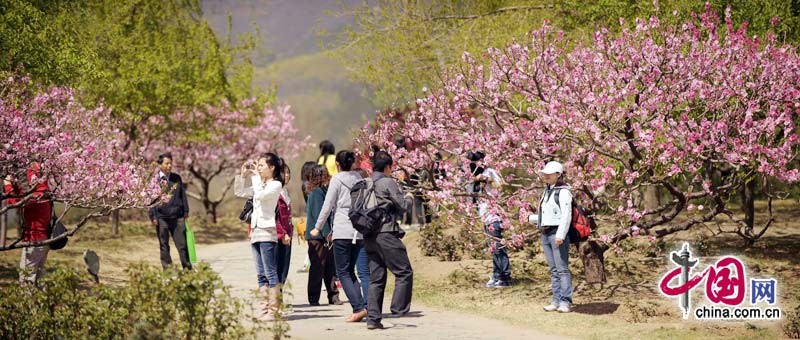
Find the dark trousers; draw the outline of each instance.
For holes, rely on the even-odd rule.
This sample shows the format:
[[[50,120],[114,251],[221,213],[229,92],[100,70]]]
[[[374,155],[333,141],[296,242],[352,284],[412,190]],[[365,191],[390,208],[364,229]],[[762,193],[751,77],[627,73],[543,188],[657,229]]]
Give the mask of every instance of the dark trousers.
[[[284,245],[281,241],[277,241],[276,258],[278,281],[280,284],[284,284],[288,275],[290,262],[291,258],[291,245]]]
[[[395,314],[404,314],[409,311],[412,297],[413,277],[413,271],[407,253],[406,248],[396,233],[380,233],[376,236],[366,239],[365,246],[369,260],[370,272],[370,283],[368,297],[368,322],[377,323],[381,321],[384,295],[387,279],[386,268],[390,270],[395,277],[395,287],[390,308],[391,312]]]
[[[321,286],[324,281],[327,293],[328,302],[332,303],[339,293],[335,283],[335,268],[332,250],[324,245],[324,240],[308,240],[308,254],[310,261],[310,265],[307,291],[309,304],[314,304],[319,302],[321,291]]]
[[[188,249],[186,243],[186,236],[185,223],[183,218],[172,219],[159,217],[158,220],[157,232],[160,246],[160,255],[162,266],[165,269],[172,264],[172,260],[170,254],[169,239],[171,234],[172,237],[179,255],[182,266],[185,269],[191,269],[192,267],[189,258]]]
[[[360,285],[355,273],[355,267],[359,253],[363,245],[363,241],[359,239],[355,245],[350,239],[337,239],[333,241],[333,251],[337,275],[347,298],[352,307],[354,313],[359,312],[365,309],[365,300],[362,294]]]
[[[421,195],[415,195],[412,203],[413,205],[408,208],[404,215],[404,220],[405,224],[417,224],[430,223],[432,218],[430,208],[426,198]]]
[[[509,258],[506,248],[502,243],[493,239],[489,239],[487,243],[492,251],[493,265],[493,279],[500,281],[507,282],[511,282],[511,274]],[[502,235],[501,222],[495,222],[489,225],[485,225],[485,232],[490,235],[498,239],[502,239]]]

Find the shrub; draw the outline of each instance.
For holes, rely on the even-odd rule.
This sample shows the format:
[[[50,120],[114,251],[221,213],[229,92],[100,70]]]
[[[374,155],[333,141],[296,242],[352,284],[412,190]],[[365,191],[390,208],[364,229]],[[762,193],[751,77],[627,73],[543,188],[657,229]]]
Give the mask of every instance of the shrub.
[[[423,255],[426,256],[435,256],[438,254],[443,237],[443,233],[441,224],[437,222],[424,225],[420,228],[420,234],[419,245]]]
[[[440,242],[438,252],[438,257],[440,261],[460,261],[462,258],[461,249],[463,245],[461,241],[454,236],[445,236]]]
[[[38,287],[13,284],[2,288],[4,292],[0,300],[0,339],[60,338],[70,339],[93,338],[122,338],[145,339],[175,338],[214,339],[234,339],[254,337],[254,330],[248,329],[242,324],[242,314],[244,302],[232,296],[220,277],[204,263],[196,265],[195,271],[163,270],[144,265],[135,265],[128,268],[129,284],[122,286],[92,285],[87,275],[67,267],[57,266],[41,279]]]

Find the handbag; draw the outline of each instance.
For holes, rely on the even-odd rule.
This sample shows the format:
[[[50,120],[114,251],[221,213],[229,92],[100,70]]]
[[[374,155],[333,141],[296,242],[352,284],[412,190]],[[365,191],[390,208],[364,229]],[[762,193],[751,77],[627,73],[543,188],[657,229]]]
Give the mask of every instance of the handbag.
[[[51,216],[49,228],[49,238],[52,239],[67,233],[67,229],[65,227],[58,219],[55,213],[54,201],[51,201],[50,207],[51,209]],[[56,241],[52,242],[48,245],[50,249],[54,250],[58,250],[64,248],[68,242],[68,237],[64,236],[63,238]]]
[[[196,246],[196,242],[195,238],[194,233],[190,228],[188,222],[184,220],[185,225],[186,241],[187,248],[189,259],[191,264],[197,263]]]
[[[251,217],[253,210],[253,198],[248,198],[243,207],[243,209],[239,216],[240,221],[248,223],[252,222],[251,221]]]

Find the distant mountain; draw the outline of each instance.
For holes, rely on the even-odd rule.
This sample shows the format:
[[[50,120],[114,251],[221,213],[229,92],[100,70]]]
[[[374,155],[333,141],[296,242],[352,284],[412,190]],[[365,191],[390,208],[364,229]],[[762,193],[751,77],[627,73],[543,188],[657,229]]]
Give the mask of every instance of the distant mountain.
[[[369,119],[374,118],[375,110],[364,96],[364,88],[348,81],[341,65],[321,51],[317,53],[302,55],[285,60],[278,61],[265,68],[257,68],[256,77],[261,81],[279,84],[278,97],[279,102],[292,104],[292,111],[297,117],[297,125],[305,128],[315,142],[329,138],[339,149],[350,148],[352,137],[351,132],[361,127]]]
[[[374,117],[376,110],[365,97],[365,86],[349,81],[342,66],[336,61],[327,56],[319,44],[320,37],[316,33],[318,26],[335,33],[348,23],[347,19],[329,17],[324,11],[337,9],[338,0],[280,0],[268,1],[246,0],[206,0],[203,4],[206,17],[220,35],[224,37],[227,31],[227,11],[231,13],[231,25],[234,36],[239,33],[253,31],[253,23],[258,24],[264,45],[254,58],[255,72],[255,86],[278,85],[278,102],[290,104],[297,119],[296,124],[303,135],[310,135],[314,144],[329,138],[338,150],[351,148],[353,132]],[[310,148],[289,166],[294,170],[294,180],[290,185],[293,197],[302,197],[299,192],[299,171],[303,161],[316,159],[319,153],[316,148]],[[225,206],[233,210],[240,208],[234,201]],[[294,199],[296,209],[302,206],[302,199]],[[362,1],[348,0],[343,3],[356,4]]]
[[[340,1],[330,0],[277,0],[269,1],[247,0],[243,1],[227,0],[205,0],[204,11],[208,19],[221,35],[227,31],[227,12],[231,14],[231,25],[234,36],[242,32],[253,31],[253,24],[258,24],[265,50],[255,56],[254,63],[256,67],[255,86],[278,85],[278,101],[292,105],[294,113],[298,116],[298,125],[302,131],[311,135],[315,142],[324,139],[331,139],[339,148],[349,148],[352,137],[351,130],[362,126],[366,119],[372,119],[376,110],[364,96],[365,86],[349,82],[343,68],[339,63],[325,55],[319,43],[318,27],[333,32],[339,31],[349,22],[348,18],[329,16],[325,11],[338,10]],[[361,0],[348,0],[345,4],[361,4]]]
[[[230,11],[232,18],[232,28],[234,33],[252,31],[253,23],[258,23],[266,48],[273,54],[266,59],[257,60],[257,65],[264,65],[263,62],[286,59],[291,57],[320,51],[319,42],[320,38],[316,33],[317,27],[333,32],[338,32],[352,20],[344,17],[332,17],[325,12],[340,9],[339,3],[343,3],[348,5],[361,4],[362,0],[348,0],[344,1],[334,0],[204,0],[203,5],[206,16],[216,29],[221,32],[226,28],[227,12]]]

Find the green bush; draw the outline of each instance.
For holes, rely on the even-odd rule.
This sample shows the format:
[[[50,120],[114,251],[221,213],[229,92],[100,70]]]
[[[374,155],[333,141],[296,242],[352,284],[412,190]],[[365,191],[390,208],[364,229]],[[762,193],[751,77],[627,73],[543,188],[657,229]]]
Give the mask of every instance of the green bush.
[[[255,330],[246,328],[242,323],[244,302],[231,296],[221,279],[208,265],[202,263],[195,266],[196,271],[163,270],[144,265],[135,265],[128,268],[129,282],[123,286],[93,285],[86,274],[80,274],[76,270],[61,266],[53,268],[39,281],[39,287],[13,284],[2,288],[3,292],[0,301],[0,339],[62,338],[67,339],[102,338],[162,339],[166,338],[207,339],[227,339],[252,338]]]
[[[440,242],[438,252],[438,257],[440,261],[460,261],[462,257],[461,249],[463,246],[462,242],[454,236],[445,236]]]
[[[462,228],[459,233],[459,240],[465,245],[464,252],[470,259],[477,260],[484,260],[491,259],[491,254],[488,248],[487,239],[484,235],[482,230],[478,233],[466,228]]]
[[[420,234],[419,245],[423,255],[426,256],[436,256],[439,252],[442,241],[444,237],[441,224],[438,221],[433,223],[424,225],[420,227]]]

